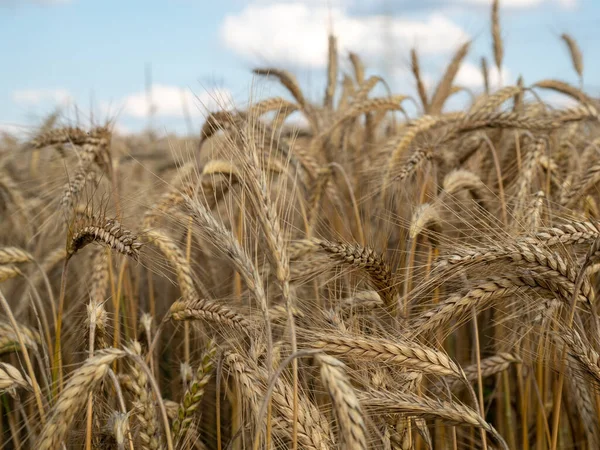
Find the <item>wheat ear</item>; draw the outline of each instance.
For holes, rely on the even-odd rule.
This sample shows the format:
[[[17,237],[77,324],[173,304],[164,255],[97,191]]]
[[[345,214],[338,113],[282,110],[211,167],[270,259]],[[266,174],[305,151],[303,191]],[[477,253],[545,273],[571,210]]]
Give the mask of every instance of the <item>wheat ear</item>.
[[[206,350],[202,356],[201,361],[196,372],[193,377],[188,388],[184,394],[183,398],[177,409],[177,415],[172,425],[174,441],[177,441],[184,437],[187,430],[190,426],[193,419],[194,414],[199,407],[204,393],[204,390],[210,378],[213,367],[213,362],[217,349],[213,340],[208,345]]]
[[[508,450],[508,446],[494,428],[488,423],[474,410],[464,405],[457,403],[450,403],[419,396],[408,393],[400,393],[385,391],[370,391],[363,394],[359,397],[365,408],[382,408],[389,412],[401,413],[426,418],[438,418],[448,423],[470,425],[484,430],[492,434],[501,446]]]
[[[458,50],[449,64],[442,78],[439,82],[432,96],[430,103],[430,114],[440,114],[445,102],[450,94],[453,82],[463,60],[467,54],[470,46],[470,42],[465,42]]]
[[[310,338],[306,345],[312,348],[321,350],[326,353],[333,355],[346,357],[364,361],[376,361],[388,364],[398,364],[407,368],[432,374],[453,376],[463,378],[463,373],[459,366],[446,355],[441,352],[412,342],[394,341],[378,338],[370,338],[354,335],[311,333]]]
[[[27,263],[33,261],[35,257],[28,252],[22,249],[15,247],[2,247],[0,250],[0,265],[9,264],[14,264]]]
[[[417,90],[421,103],[424,112],[426,115],[429,111],[429,104],[427,94],[422,78],[421,74],[419,61],[416,49],[412,48],[411,51],[411,69],[417,86]]]
[[[328,355],[318,355],[316,358],[321,366],[321,379],[331,398],[339,425],[342,445],[350,449],[367,450],[367,436],[366,427],[358,398],[355,393],[346,374],[345,365],[338,360]]]
[[[23,388],[27,389],[30,388],[30,385],[25,379],[18,369],[11,365],[7,363],[0,362],[0,393],[8,393],[15,397],[17,388]]]
[[[186,299],[186,300],[174,302],[171,306],[168,314],[170,318],[177,321],[198,320],[206,320],[235,329],[244,333],[248,333],[251,328],[250,322],[245,318],[227,306],[207,299]]]
[[[131,231],[124,229],[116,219],[104,219],[92,217],[84,219],[81,223],[78,222],[67,247],[67,258],[68,258],[87,245],[93,242],[99,242],[116,251],[137,260],[142,245]]]
[[[135,397],[134,410],[136,418],[140,424],[139,435],[141,442],[141,448],[144,450],[158,450],[164,448],[162,444],[159,432],[158,419],[152,393],[148,388],[148,376],[142,368],[138,367],[137,363],[131,363],[130,368],[132,379],[132,387]],[[135,355],[141,356],[141,346],[139,342],[135,341],[130,345],[130,351]]]
[[[78,413],[86,403],[88,392],[92,391],[108,372],[110,365],[116,360],[126,356],[126,352],[112,348],[98,351],[94,357],[87,360],[82,367],[76,370],[59,396],[56,403],[50,412],[50,417],[37,440],[36,447],[40,450],[56,450],[63,443],[68,431]]]
[[[583,57],[578,45],[574,38],[566,33],[561,34],[561,38],[567,46],[571,57],[573,67],[579,77],[581,82],[583,78]]]
[[[499,10],[499,0],[493,0],[491,11],[492,38],[493,42],[493,50],[494,60],[499,74],[501,74],[502,65],[504,54],[503,44],[500,27]]]

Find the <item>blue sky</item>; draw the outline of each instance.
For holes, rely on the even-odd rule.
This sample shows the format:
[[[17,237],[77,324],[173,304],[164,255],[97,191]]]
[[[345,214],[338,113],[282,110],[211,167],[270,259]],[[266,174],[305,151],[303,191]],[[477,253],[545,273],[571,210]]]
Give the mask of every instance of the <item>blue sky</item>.
[[[29,131],[47,113],[62,105],[66,120],[88,122],[92,112],[97,120],[116,116],[119,131],[134,132],[148,126],[148,104],[145,92],[145,70],[151,65],[154,111],[153,126],[162,131],[185,132],[184,104],[192,113],[194,132],[200,127],[204,113],[220,104],[244,104],[251,98],[283,94],[276,84],[252,79],[251,68],[258,66],[275,66],[294,71],[311,99],[318,101],[323,90],[328,30],[331,26],[338,37],[341,55],[352,49],[363,57],[371,73],[383,75],[396,93],[415,95],[414,84],[409,71],[409,51],[414,45],[419,52],[426,81],[433,85],[456,48],[467,39],[473,39],[472,49],[456,81],[475,92],[481,91],[480,58],[486,56],[492,64],[489,30],[490,0],[123,0],[0,0],[0,52],[3,64],[0,73],[0,130]],[[590,94],[600,95],[600,62],[596,56],[600,43],[600,0],[501,0],[501,25],[506,48],[502,79],[506,85],[522,74],[527,85],[544,78],[557,78],[573,83],[578,82],[565,47],[559,36],[568,31],[579,43],[584,56],[584,85]],[[345,61],[341,69],[349,70]]]

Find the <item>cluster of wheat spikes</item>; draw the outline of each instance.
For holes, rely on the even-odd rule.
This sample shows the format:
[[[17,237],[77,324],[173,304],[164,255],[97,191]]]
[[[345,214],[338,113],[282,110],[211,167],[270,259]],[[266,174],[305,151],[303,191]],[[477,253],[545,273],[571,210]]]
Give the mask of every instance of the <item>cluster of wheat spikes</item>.
[[[409,119],[404,110],[408,95],[372,96],[381,77],[367,77],[359,56],[350,54],[352,72],[340,78],[335,37],[330,37],[327,87],[322,105],[307,100],[293,74],[275,68],[256,69],[255,76],[275,78],[289,91],[290,98],[268,98],[242,110],[218,111],[207,118],[198,141],[167,142],[145,135],[126,137],[113,136],[110,127],[59,128],[53,115],[26,144],[4,137],[0,157],[0,447],[10,449],[332,449],[600,449],[600,325],[595,295],[600,281],[600,127],[596,101],[574,86],[550,78],[526,87],[523,81],[491,91],[485,58],[481,61],[486,90],[460,112],[445,112],[448,98],[466,89],[453,82],[470,45],[461,45],[432,94],[424,88],[417,51],[410,53],[421,115]],[[500,70],[504,54],[497,1],[491,15],[494,62]],[[557,91],[576,106],[555,110],[539,99],[540,89]],[[580,81],[583,75],[583,59],[573,38],[563,34]],[[290,113],[302,114],[309,125],[302,132],[288,124]],[[189,147],[180,157],[168,146]]]

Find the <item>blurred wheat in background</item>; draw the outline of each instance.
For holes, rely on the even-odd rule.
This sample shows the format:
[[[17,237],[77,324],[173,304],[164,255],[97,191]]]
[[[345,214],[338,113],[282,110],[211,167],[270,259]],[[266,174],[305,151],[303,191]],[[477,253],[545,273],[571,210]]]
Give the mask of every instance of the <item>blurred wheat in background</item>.
[[[207,116],[198,139],[161,140],[148,133],[120,137],[109,124],[62,128],[54,114],[25,143],[5,134],[0,146],[0,447],[10,449],[378,449],[600,449],[600,326],[596,296],[600,280],[600,129],[597,100],[582,92],[584,58],[574,38],[564,33],[555,45],[568,47],[581,87],[550,78],[525,87],[523,81],[491,90],[486,59],[480,64],[486,89],[459,112],[445,112],[448,99],[464,89],[454,81],[470,43],[460,45],[432,90],[422,78],[420,56],[414,48],[408,56],[418,95],[372,95],[384,79],[367,75],[359,54],[348,55],[352,73],[340,74],[336,38],[330,35],[326,91],[321,102],[311,102],[291,72],[268,67],[254,69],[255,77],[282,84],[290,95],[255,101],[243,109],[223,109]],[[491,11],[492,58],[500,74],[504,55],[499,4],[494,0]],[[556,109],[540,100],[539,92],[550,90],[570,98],[572,108]],[[300,113],[307,126],[297,127],[288,117]],[[404,107],[416,103],[421,114],[409,117]]]

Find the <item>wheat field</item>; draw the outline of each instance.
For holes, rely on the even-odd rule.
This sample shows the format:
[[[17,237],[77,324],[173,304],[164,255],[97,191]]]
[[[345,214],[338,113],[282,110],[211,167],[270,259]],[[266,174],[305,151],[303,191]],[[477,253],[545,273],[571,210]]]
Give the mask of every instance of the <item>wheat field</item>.
[[[470,45],[459,47],[433,90],[425,87],[416,50],[409,54],[416,95],[372,95],[384,79],[367,75],[359,54],[349,54],[352,73],[341,73],[335,37],[330,36],[326,92],[319,101],[308,100],[293,73],[270,67],[254,69],[254,77],[283,85],[290,95],[252,102],[244,109],[216,111],[207,117],[199,137],[160,139],[148,132],[126,137],[113,133],[112,124],[64,127],[57,113],[24,141],[5,135],[0,143],[0,445],[1,449],[312,449],[525,449],[600,449],[600,325],[595,297],[600,281],[600,145],[599,102],[577,87],[553,78],[490,89],[487,59],[481,62],[486,91],[472,95],[463,110],[449,112],[445,106],[451,97],[466,90],[453,82]],[[501,68],[504,53],[497,0],[491,10],[492,63]],[[583,57],[574,39],[565,33],[555,45],[568,49],[574,72],[583,80]],[[542,101],[541,92],[560,93],[571,107],[557,108]],[[306,127],[293,126],[291,114],[303,116]],[[420,114],[409,116],[404,108],[413,102]]]

